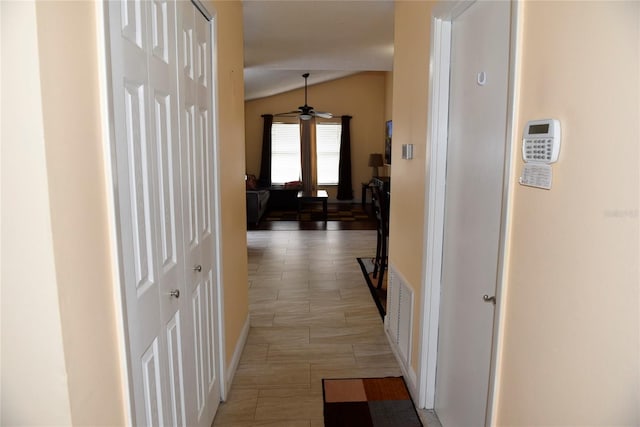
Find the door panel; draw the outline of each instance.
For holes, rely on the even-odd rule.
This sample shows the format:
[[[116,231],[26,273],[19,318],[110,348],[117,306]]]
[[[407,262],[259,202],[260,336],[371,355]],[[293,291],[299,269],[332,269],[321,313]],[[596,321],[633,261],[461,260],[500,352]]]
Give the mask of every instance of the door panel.
[[[156,135],[159,152],[158,165],[159,200],[161,251],[162,270],[167,271],[173,268],[178,262],[177,258],[176,237],[177,222],[175,201],[174,184],[174,140],[171,136],[172,128],[171,118],[176,114],[171,97],[167,95],[156,92],[154,103],[156,119]]]
[[[143,374],[144,404],[145,417],[147,425],[159,425],[163,424],[164,416],[163,412],[162,381],[159,352],[159,348],[158,340],[154,339],[151,346],[147,350],[141,357],[142,370]]]
[[[452,21],[451,62],[443,256],[435,408],[443,426],[480,426],[485,424],[493,332],[494,305],[483,301],[482,295],[495,296],[501,219],[507,106],[510,13],[510,2],[488,2],[478,1]]]
[[[195,105],[189,104],[184,106],[184,136],[186,155],[185,168],[188,174],[187,181],[187,194],[188,204],[187,208],[188,214],[188,227],[189,231],[188,242],[189,250],[194,248],[198,245],[197,206],[197,170],[195,166],[197,162],[196,139],[195,110]]]
[[[152,49],[151,51],[154,56],[167,64],[175,64],[175,35],[173,31],[174,27],[175,17],[174,5],[167,1],[153,0],[150,5],[151,9],[151,33]]]
[[[179,165],[180,156],[179,145],[179,122],[176,114],[178,109],[177,57],[175,24],[176,14],[176,3],[163,0],[155,0],[145,3],[148,13],[148,34],[149,45],[147,54],[148,72],[148,79],[152,95],[149,100],[149,110],[153,118],[151,136],[154,144],[155,190],[156,202],[154,208],[157,224],[155,231],[157,240],[155,257],[158,266],[159,286],[159,300],[161,316],[160,326],[162,333],[162,356],[164,371],[163,383],[165,388],[165,424],[183,421],[175,425],[184,425],[185,405],[182,357],[177,357],[176,351],[183,349],[181,343],[170,341],[183,336],[181,328],[190,326],[180,321],[184,303],[179,297],[187,290],[184,284],[184,255],[178,244],[182,238],[182,207],[179,199],[181,180]],[[171,378],[175,374],[179,380]]]
[[[210,235],[211,229],[210,194],[211,190],[210,179],[212,178],[210,174],[210,146],[211,142],[209,136],[209,110],[200,106],[199,110],[198,121],[199,148],[198,146],[200,164],[198,169],[200,173],[198,189],[200,194],[198,198],[201,202],[199,208],[199,231],[202,241],[206,240]]]
[[[198,278],[192,269],[195,265],[192,257],[188,255],[198,244],[196,195],[197,171],[194,167],[196,156],[195,148],[196,134],[196,110],[191,87],[187,82],[193,79],[193,12],[186,2],[180,2],[178,6],[177,28],[179,45],[178,54],[180,126],[181,140],[181,165],[183,178],[182,183],[182,198],[184,217],[184,232],[182,245],[185,251],[184,273],[186,289],[185,298],[189,305],[191,328],[184,341],[185,357],[193,367],[187,372],[186,391],[188,395],[186,416],[188,425],[198,425],[204,403],[204,394],[200,386],[200,366],[199,345],[201,338],[201,326],[197,293],[193,292],[197,287],[193,280]]]
[[[213,419],[220,399],[220,383],[217,372],[216,331],[217,308],[215,274],[214,275],[215,244],[213,230],[213,148],[213,124],[211,73],[211,41],[210,26],[208,22],[199,12],[195,11],[195,38],[198,54],[198,65],[195,84],[197,105],[199,113],[199,124],[197,135],[200,142],[200,190],[199,203],[201,214],[201,218],[199,230],[199,256],[202,269],[202,278],[205,328],[203,332],[207,335],[203,341],[206,365],[202,376],[206,386],[206,394],[207,405],[205,419]]]
[[[205,326],[205,320],[203,314],[204,311],[200,283],[196,283],[191,294],[192,298],[192,308],[194,327],[194,339],[193,341],[195,357],[196,379],[195,389],[197,400],[197,415],[201,416],[205,403],[205,399],[206,393],[204,377],[204,355],[203,342],[205,338],[205,334],[203,330]]]
[[[139,296],[145,293],[149,288],[154,286],[153,262],[152,258],[153,250],[153,222],[151,216],[151,199],[149,178],[150,163],[146,135],[147,123],[145,103],[145,84],[125,81],[124,88],[124,98],[126,129],[126,142],[129,152],[129,166],[131,173],[129,179],[133,233],[133,248],[135,263],[135,281]]]
[[[122,37],[133,43],[140,49],[144,49],[145,28],[146,19],[143,15],[143,4],[138,1],[123,1],[119,10],[112,9],[115,13],[120,13],[121,23]],[[116,18],[113,14],[112,18]]]
[[[209,393],[216,384],[217,377],[216,374],[217,371],[215,354],[215,341],[214,341],[216,334],[214,328],[216,323],[215,314],[215,306],[216,301],[215,296],[215,291],[213,283],[213,271],[209,269],[204,285],[207,307],[206,312],[207,338],[206,342],[207,366],[206,373],[207,371],[208,386],[207,388]]]
[[[216,288],[214,280],[214,242],[212,209],[213,195],[213,155],[210,68],[210,56],[207,52],[210,47],[210,27],[208,22],[196,9],[185,7],[184,2],[179,8],[179,37],[181,41],[179,57],[180,83],[181,132],[183,141],[182,148],[182,158],[183,172],[187,178],[183,182],[183,198],[188,234],[184,236],[186,282],[191,303],[192,319],[194,327],[191,345],[195,366],[195,376],[193,384],[194,403],[193,416],[186,417],[192,425],[210,425],[221,397],[217,373],[216,324]]]
[[[164,421],[163,352],[164,338],[161,332],[160,285],[156,259],[155,176],[155,144],[152,137],[154,115],[149,112],[149,99],[152,89],[148,80],[147,52],[148,38],[146,22],[147,10],[145,3],[129,1],[108,3],[111,56],[116,165],[115,175],[117,180],[120,235],[120,248],[122,264],[122,273],[130,359],[130,370],[135,421],[140,424],[152,424]]]
[[[170,390],[170,404],[172,425],[177,426],[182,426],[186,425],[185,411],[184,380],[182,337],[182,327],[181,323],[180,312],[177,312],[167,326],[166,336],[167,336]]]

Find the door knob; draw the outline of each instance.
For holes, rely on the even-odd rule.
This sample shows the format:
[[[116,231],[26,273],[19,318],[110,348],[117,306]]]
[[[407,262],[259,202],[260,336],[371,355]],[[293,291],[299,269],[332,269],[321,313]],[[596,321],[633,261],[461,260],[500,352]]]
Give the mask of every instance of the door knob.
[[[180,296],[180,291],[178,289],[174,289],[169,292],[169,296],[172,297],[179,298]]]
[[[490,302],[494,304],[494,305],[496,304],[496,300],[495,296],[492,296],[490,297],[486,294],[482,296],[484,302]]]
[[[201,265],[195,265],[192,269],[193,271],[200,272],[202,271],[202,269]]]

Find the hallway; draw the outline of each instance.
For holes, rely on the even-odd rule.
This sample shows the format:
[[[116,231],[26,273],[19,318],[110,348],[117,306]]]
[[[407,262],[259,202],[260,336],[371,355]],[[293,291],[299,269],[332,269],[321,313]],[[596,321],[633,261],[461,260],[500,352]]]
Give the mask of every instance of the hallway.
[[[392,353],[383,330],[383,324],[363,278],[356,257],[372,257],[375,251],[376,231],[249,231],[247,237],[249,264],[249,294],[251,327],[243,354],[235,376],[228,401],[221,404],[213,427],[251,427],[255,426],[290,427],[323,427],[322,378],[340,378],[402,376],[401,371]],[[425,425],[430,413],[419,411]],[[438,425],[430,421],[429,426]]]

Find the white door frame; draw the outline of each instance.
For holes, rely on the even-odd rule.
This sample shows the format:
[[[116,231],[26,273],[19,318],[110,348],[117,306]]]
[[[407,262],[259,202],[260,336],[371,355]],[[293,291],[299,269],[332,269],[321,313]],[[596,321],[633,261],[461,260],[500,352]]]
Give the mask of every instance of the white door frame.
[[[115,146],[114,114],[111,105],[111,60],[109,54],[108,40],[107,3],[102,2],[96,5],[96,41],[99,66],[100,106],[102,117],[107,117],[102,122],[103,150],[105,165],[105,178],[108,196],[107,200],[108,220],[110,224],[110,250],[114,275],[113,297],[115,302],[117,328],[116,332],[119,344],[119,364],[121,368],[122,393],[125,404],[125,423],[132,425],[134,418],[132,377],[130,376],[127,326],[123,285],[122,264],[119,239],[120,223],[118,219],[118,180],[114,172]],[[214,25],[215,13],[211,13],[200,0],[190,0],[194,5],[207,19],[211,28],[210,35],[211,57],[211,89],[213,113],[213,119],[211,140],[213,145],[213,165],[215,178],[212,188],[214,193],[212,199],[213,204],[214,250],[215,254],[216,278],[215,288],[216,292],[217,335],[216,350],[218,357],[218,379],[222,402],[227,399],[225,356],[224,351],[225,338],[221,251],[220,184],[220,156],[219,151],[218,116],[217,37],[217,25]]]
[[[446,169],[448,133],[449,97],[449,82],[452,20],[471,6],[476,0],[441,1],[432,10],[431,33],[427,144],[429,152],[425,181],[428,196],[425,200],[425,216],[424,227],[426,231],[423,249],[425,256],[422,274],[423,284],[419,371],[419,406],[429,409],[434,409],[440,303],[444,225]],[[503,192],[496,289],[496,302],[487,411],[487,425],[494,425],[495,398],[499,384],[496,367],[500,365],[500,351],[503,335],[502,314],[504,310],[506,259],[509,229],[510,205],[512,144],[516,135],[515,104],[516,94],[517,59],[519,40],[518,20],[521,9],[518,2],[511,2],[511,23],[507,118],[505,165],[503,180]]]

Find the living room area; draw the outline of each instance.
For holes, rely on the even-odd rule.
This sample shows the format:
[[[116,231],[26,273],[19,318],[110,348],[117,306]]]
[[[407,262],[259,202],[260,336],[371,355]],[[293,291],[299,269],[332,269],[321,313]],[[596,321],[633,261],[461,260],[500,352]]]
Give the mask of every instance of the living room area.
[[[248,291],[251,326],[244,356],[240,363],[229,406],[224,404],[214,426],[237,425],[239,421],[268,419],[278,425],[286,425],[291,420],[312,425],[327,425],[323,419],[323,378],[380,377],[400,377],[402,372],[385,335],[383,324],[388,273],[380,269],[373,275],[378,250],[386,265],[386,234],[380,231],[373,198],[374,186],[388,195],[390,190],[390,159],[385,157],[387,122],[391,121],[392,72],[362,72],[353,75],[308,86],[308,103],[333,114],[333,119],[315,119],[316,123],[331,123],[342,126],[342,116],[349,116],[351,179],[347,186],[348,197],[342,201],[339,186],[318,184],[317,190],[326,191],[325,213],[317,200],[308,201],[301,208],[298,196],[304,189],[298,178],[282,176],[280,170],[271,170],[273,184],[266,186],[261,181],[265,119],[263,115],[274,115],[273,123],[301,124],[298,118],[278,117],[278,112],[289,111],[304,102],[304,88],[245,102],[245,137],[249,287]],[[438,426],[437,418],[429,411],[417,410],[423,425]],[[302,154],[297,154],[291,161],[300,164]],[[270,411],[263,405],[269,399]]]
[[[372,206],[372,192],[370,187],[375,181],[389,190],[390,160],[385,155],[386,123],[390,122],[393,78],[392,71],[371,71],[357,73],[337,79],[316,84],[310,74],[307,92],[301,88],[265,97],[247,100],[245,104],[245,144],[247,203],[247,227],[251,230],[284,229],[375,229],[375,218]],[[265,178],[263,144],[266,116],[272,116],[272,151],[278,154],[279,129],[290,127],[298,129],[298,118],[281,112],[289,112],[304,101],[317,106],[318,110],[332,112],[332,118],[315,117],[310,121],[320,135],[324,128],[331,139],[337,133],[337,142],[324,140],[322,134],[317,137],[317,153],[291,153],[271,162],[270,182]],[[302,207],[296,197],[299,191],[305,189],[299,165],[305,156],[314,156],[318,170],[311,180],[316,191],[326,191],[326,198],[313,198],[307,201],[324,203],[305,203]],[[343,116],[349,117],[346,121],[349,144],[350,182],[345,183],[342,175],[339,189],[337,178],[340,153],[340,131],[345,132]],[[322,212],[323,205],[328,207],[328,214]]]

